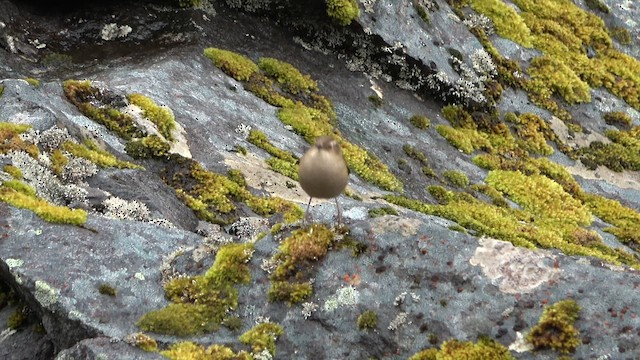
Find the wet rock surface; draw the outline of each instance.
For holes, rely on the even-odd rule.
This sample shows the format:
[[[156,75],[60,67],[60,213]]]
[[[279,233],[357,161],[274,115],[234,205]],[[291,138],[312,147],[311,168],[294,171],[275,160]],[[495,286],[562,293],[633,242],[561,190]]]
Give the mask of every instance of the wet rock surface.
[[[301,306],[265,300],[271,281],[261,265],[273,255],[282,240],[302,224],[296,223],[273,235],[269,230],[278,218],[259,219],[249,211],[235,225],[205,227],[164,181],[161,160],[140,160],[143,169],[103,169],[87,180],[94,204],[101,204],[106,193],[147,204],[152,218],[165,218],[174,228],[146,222],[112,219],[93,212],[83,227],[47,223],[31,212],[0,203],[0,280],[11,287],[30,310],[30,322],[11,333],[1,331],[18,304],[0,309],[0,359],[157,359],[159,354],[143,351],[124,342],[126,336],[141,330],[135,324],[141,316],[168,304],[162,284],[168,268],[190,275],[202,274],[214,262],[214,252],[205,246],[217,232],[216,241],[253,242],[261,231],[267,234],[256,242],[250,267],[252,283],[239,287],[239,306],[235,312],[242,320],[241,328],[185,338],[150,333],[162,349],[183,340],[248,349],[236,339],[264,316],[285,328],[276,343],[276,359],[401,359],[452,338],[474,341],[485,335],[508,347],[537,323],[544,306],[571,297],[583,308],[577,324],[583,344],[577,348],[574,358],[629,359],[640,357],[637,293],[640,274],[630,268],[610,265],[593,258],[568,256],[557,251],[515,248],[509,243],[451,230],[449,220],[398,208],[399,215],[370,218],[368,210],[390,205],[379,198],[386,192],[352,174],[350,185],[364,200],[339,197],[350,236],[367,248],[356,257],[350,249],[333,249],[312,269],[315,310],[306,315]],[[62,80],[87,78],[120,95],[139,92],[171,108],[185,133],[192,158],[210,171],[225,173],[231,166],[247,172],[252,192],[279,196],[306,206],[307,197],[296,184],[286,191],[271,183],[280,181],[261,160],[268,158],[265,151],[247,142],[240,125],[263,131],[275,146],[300,156],[309,145],[279,121],[275,108],[255,96],[201,55],[204,47],[228,48],[252,58],[273,57],[289,62],[318,81],[321,92],[332,100],[338,117],[337,129],[350,141],[377,155],[405,185],[405,196],[427,200],[426,186],[437,183],[424,177],[413,162],[403,171],[397,164],[407,143],[428,154],[430,165],[438,174],[448,170],[462,170],[473,183],[481,183],[488,174],[432,129],[447,122],[440,113],[443,97],[427,92],[419,79],[440,70],[454,76],[448,48],[467,54],[482,47],[444,2],[431,15],[431,23],[424,25],[410,1],[379,1],[361,8],[361,17],[348,28],[326,27],[326,31],[349,36],[313,41],[308,31],[324,28],[322,24],[294,28],[277,13],[243,13],[217,2],[203,9],[184,9],[170,4],[115,2],[64,7],[46,12],[39,3],[23,4],[0,0],[0,83],[5,87],[0,100],[0,121],[29,124],[41,132],[55,125],[66,128],[76,139],[90,135],[121,159],[136,161],[126,154],[124,140],[84,116],[64,97]],[[621,200],[630,208],[640,209],[640,188],[600,179],[587,170],[575,177],[586,191]],[[638,113],[618,99],[602,99],[570,109],[587,113],[583,126],[600,134],[604,127],[598,111],[624,108],[638,125]],[[497,104],[500,111],[528,111],[549,115],[528,101],[526,95],[509,89]],[[314,201],[312,209],[315,222],[335,223],[334,201]],[[618,6],[605,21],[624,22],[635,35],[639,29],[630,21],[637,10],[631,4],[628,10]],[[378,313],[377,329],[358,331],[356,318],[367,309]],[[419,132],[407,119],[416,112],[430,117],[432,128]],[[516,359],[554,359],[555,351],[511,352]],[[623,247],[614,236],[601,231],[610,225],[598,220],[592,226],[608,243]],[[552,160],[570,167],[577,163],[557,151]],[[367,98],[382,93],[383,107],[375,108]],[[369,63],[358,63],[354,55],[362,45]],[[117,289],[115,297],[99,293],[104,283]],[[498,48],[526,58],[512,43]],[[252,158],[238,156],[236,145],[246,146]],[[637,55],[637,39],[623,50]],[[40,87],[29,85],[23,78],[39,78]],[[385,52],[396,63],[373,56]],[[345,45],[345,39],[355,39],[353,48]],[[33,331],[41,323],[45,335]],[[626,172],[631,180],[638,174]]]

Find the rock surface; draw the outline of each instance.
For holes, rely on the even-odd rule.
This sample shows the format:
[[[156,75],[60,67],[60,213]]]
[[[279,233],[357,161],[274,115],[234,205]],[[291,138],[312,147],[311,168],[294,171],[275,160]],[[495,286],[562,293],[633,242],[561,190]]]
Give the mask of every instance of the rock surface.
[[[168,266],[185,274],[201,274],[215,261],[212,252],[196,253],[209,234],[238,242],[257,241],[250,264],[251,284],[240,287],[237,314],[244,322],[240,330],[221,329],[217,332],[186,338],[150,333],[162,349],[184,340],[248,350],[237,338],[264,316],[285,328],[276,343],[276,359],[400,359],[453,338],[472,342],[485,335],[508,347],[538,322],[544,306],[571,297],[583,308],[577,324],[582,342],[573,356],[582,359],[631,359],[640,357],[640,321],[636,295],[640,274],[629,267],[612,265],[595,258],[563,255],[560,251],[517,248],[507,242],[451,230],[453,221],[396,207],[399,214],[372,218],[367,211],[390,205],[379,197],[388,193],[352,174],[349,189],[362,198],[339,197],[349,234],[368,249],[357,257],[348,249],[333,249],[313,270],[315,311],[305,317],[302,306],[266,301],[271,280],[260,265],[271,258],[281,241],[302,224],[295,223],[272,235],[268,230],[279,218],[261,219],[249,211],[235,223],[218,228],[200,221],[163,180],[162,160],[138,160],[146,169],[102,169],[86,181],[93,205],[101,203],[107,192],[120,198],[145,203],[153,219],[167,219],[174,227],[141,221],[110,219],[94,207],[83,227],[47,223],[31,212],[0,202],[0,282],[9,285],[30,311],[29,321],[15,332],[3,331],[6,320],[19,304],[0,309],[0,359],[161,359],[160,354],[143,351],[123,341],[128,335],[141,331],[135,324],[141,316],[168,304],[162,285]],[[36,5],[0,0],[0,84],[5,87],[0,99],[0,121],[29,124],[41,132],[55,125],[66,128],[74,138],[93,137],[121,159],[135,161],[125,153],[125,141],[83,115],[63,95],[62,80],[87,78],[118,94],[141,93],[170,108],[185,131],[191,157],[206,169],[223,174],[230,168],[243,170],[252,193],[277,196],[304,206],[308,198],[294,181],[271,171],[264,162],[267,152],[247,142],[242,126],[262,130],[276,147],[300,156],[309,145],[277,118],[277,108],[261,100],[202,56],[203,47],[228,48],[252,58],[273,57],[290,63],[319,82],[321,93],[332,99],[338,118],[336,127],[346,139],[377,155],[405,185],[405,196],[426,201],[430,197],[425,188],[438,182],[425,178],[414,164],[405,172],[397,164],[407,143],[427,153],[433,171],[460,170],[474,183],[483,183],[488,171],[474,165],[472,157],[455,149],[433,127],[448,124],[440,112],[445,97],[426,89],[422,78],[441,70],[454,79],[448,48],[468,55],[483,47],[442,0],[426,26],[410,1],[361,1],[361,15],[350,27],[329,26],[337,42],[356,39],[348,46],[313,40],[307,31],[321,28],[296,28],[273,12],[244,13],[218,2],[199,10],[152,3],[69,6],[48,13]],[[550,159],[568,167],[585,191],[620,200],[631,209],[640,209],[638,172],[612,173],[604,167],[592,172],[558,151]],[[632,116],[634,126],[640,124],[639,112],[599,88],[600,98],[571,108],[573,114],[584,114],[582,125],[595,134],[608,128],[601,119],[601,112],[624,109]],[[637,57],[639,46],[634,4],[610,4],[613,9],[604,22],[625,24],[636,38],[621,50]],[[552,122],[550,113],[531,104],[522,90],[506,90],[496,107],[501,111],[535,112]],[[314,201],[312,211],[315,221],[334,224],[334,201]],[[378,313],[378,328],[361,332],[355,324],[359,315],[368,309]],[[499,50],[516,58],[531,58],[529,51],[493,36]],[[607,244],[632,251],[603,229],[610,226],[598,218],[590,228],[598,232]],[[511,352],[516,359],[554,359],[559,355],[551,350]],[[419,131],[407,121],[412,114],[425,114],[432,120],[430,129]],[[367,98],[381,93],[384,105],[376,109]],[[99,293],[103,283],[115,287],[116,297]],[[40,86],[34,87],[22,79],[40,78]],[[237,144],[249,149],[246,157],[237,153]],[[33,331],[40,323],[47,335]]]

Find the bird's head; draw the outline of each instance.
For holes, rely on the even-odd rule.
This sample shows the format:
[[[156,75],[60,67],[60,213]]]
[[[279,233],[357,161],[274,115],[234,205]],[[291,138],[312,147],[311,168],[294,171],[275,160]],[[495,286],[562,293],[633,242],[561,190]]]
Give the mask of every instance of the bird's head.
[[[322,150],[334,152],[341,153],[341,149],[337,141],[333,138],[329,136],[320,136],[322,137],[318,137],[315,141],[315,145],[314,145],[318,150]]]

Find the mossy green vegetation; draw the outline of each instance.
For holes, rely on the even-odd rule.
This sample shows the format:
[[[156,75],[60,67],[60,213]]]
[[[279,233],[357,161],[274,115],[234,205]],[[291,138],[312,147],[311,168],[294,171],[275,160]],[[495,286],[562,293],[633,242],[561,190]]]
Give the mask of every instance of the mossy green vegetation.
[[[39,79],[29,77],[24,79],[30,85],[37,88],[38,87],[40,87],[40,80],[37,80]]]
[[[204,51],[204,55],[213,61],[215,65],[228,75],[240,81],[247,81],[253,73],[257,72],[260,67],[247,57],[234,52],[217,48],[206,48]]]
[[[27,320],[27,315],[28,307],[19,304],[7,320],[7,327],[10,329],[17,330],[25,324]]]
[[[517,123],[515,133],[518,138],[517,142],[520,148],[531,153],[543,155],[547,156],[553,154],[553,148],[547,144],[547,139],[551,139],[555,137],[555,135],[547,123],[540,117],[531,113],[526,113],[517,117],[515,123]]]
[[[36,159],[39,155],[39,151],[36,145],[21,139],[20,134],[21,134],[29,130],[31,126],[24,124],[17,124],[6,122],[0,122],[0,154],[5,154],[11,151],[18,151],[23,150]]]
[[[92,85],[90,81],[65,80],[63,84],[63,89],[66,97],[72,103],[86,116],[108,128],[122,138],[128,140],[138,137],[141,137],[145,134],[136,125],[132,117],[111,106],[109,102],[105,100],[103,92],[98,88]],[[104,106],[96,107],[93,103],[103,103]]]
[[[271,281],[271,287],[268,293],[268,301],[286,301],[289,305],[299,303],[312,295],[311,275],[309,270],[313,263],[322,259],[334,241],[334,233],[324,225],[315,224],[311,226],[294,231],[291,235],[282,242],[273,258],[280,263],[270,277]]]
[[[590,10],[594,11],[598,11],[603,13],[608,14],[610,11],[607,5],[600,0],[585,0],[585,3]]]
[[[69,160],[69,159],[60,149],[56,149],[50,154],[51,166],[52,171],[58,176],[60,176],[64,167],[68,164]]]
[[[358,17],[360,13],[358,5],[356,0],[326,0],[327,8],[327,14],[339,24],[343,26],[349,25],[354,20]]]
[[[309,75],[303,74],[296,68],[290,64],[274,58],[261,58],[258,63],[259,67],[266,75],[276,79],[280,85],[282,87],[288,92],[295,95],[302,93],[307,94],[318,91],[318,85]]]
[[[79,209],[71,209],[67,207],[54,205],[42,199],[35,196],[35,191],[31,187],[16,180],[5,182],[0,186],[0,200],[16,207],[30,210],[44,220],[48,222],[60,224],[67,224],[79,226],[86,223],[87,217],[86,211]]]
[[[238,305],[238,291],[235,286],[249,283],[251,277],[247,262],[251,259],[253,252],[253,245],[249,243],[242,244],[229,244],[221,247],[211,268],[203,275],[175,278],[165,284],[166,297],[172,302],[167,306],[143,315],[136,324],[143,330],[164,334],[182,336],[201,334],[217,330],[228,315],[229,310],[235,310]]]
[[[612,142],[605,144],[598,141],[594,141],[590,143],[589,147],[579,149],[577,153],[582,163],[588,168],[593,170],[599,165],[604,165],[610,169],[618,172],[626,170],[640,171],[640,126],[635,126],[627,131],[608,130],[604,133]]]
[[[22,171],[18,168],[12,165],[8,164],[7,164],[3,166],[3,171],[7,173],[12,176],[15,180],[22,180],[23,176]]]
[[[247,137],[247,141],[264,150],[275,157],[267,160],[267,164],[271,167],[271,169],[288,177],[294,180],[298,180],[298,158],[291,152],[279,149],[270,143],[265,133],[258,130],[252,129]]]
[[[419,129],[425,130],[430,127],[430,123],[431,123],[429,118],[423,115],[412,115],[409,120],[412,125]]]
[[[159,352],[164,356],[172,360],[249,360],[253,360],[251,354],[245,351],[235,352],[230,348],[222,345],[212,345],[205,349],[203,346],[190,342],[181,342],[170,346],[167,350]]]
[[[114,297],[117,295],[117,289],[109,284],[103,283],[98,288],[98,290],[100,294],[109,296]]]
[[[533,44],[530,30],[527,25],[515,10],[510,6],[500,0],[470,0],[471,7],[478,12],[484,14],[492,20],[496,31],[499,35],[520,44],[525,47],[530,48]]]
[[[448,183],[452,185],[461,188],[466,188],[469,184],[469,180],[466,174],[460,171],[454,170],[447,170],[442,173],[443,177],[447,180]]]
[[[626,28],[622,27],[613,27],[609,29],[610,35],[610,36],[621,44],[624,45],[630,45],[633,43],[631,34]]]
[[[260,67],[244,56],[239,55],[241,60],[236,61],[244,65],[239,68],[251,68],[243,75],[235,75],[240,71],[228,71],[222,68],[227,74],[244,83],[247,90],[271,104],[280,108],[277,113],[278,118],[286,125],[290,126],[295,133],[303,137],[309,144],[313,144],[317,137],[332,134],[341,145],[345,159],[350,169],[365,180],[390,191],[402,191],[402,184],[375,155],[347,141],[334,127],[336,116],[331,101],[319,94],[317,84],[307,75],[303,74],[291,65],[276,59],[265,58],[260,60]],[[265,144],[265,149],[276,157],[268,160],[269,165],[276,171],[295,179],[297,175],[296,165],[292,161],[293,157],[276,150],[272,146],[268,146],[258,131],[252,134],[250,141],[260,147]],[[213,48],[209,48],[204,50],[218,67],[225,67],[224,63],[214,60],[212,53],[226,56],[229,51]]]
[[[366,310],[359,315],[357,319],[357,326],[359,330],[364,330],[375,329],[378,324],[378,317],[377,313],[371,310]]]
[[[3,94],[5,89],[5,86],[4,85],[0,85],[0,98]]]
[[[601,219],[614,226],[604,230],[615,235],[623,242],[635,250],[640,252],[640,214],[636,211],[628,207],[624,206],[618,201],[605,198],[599,195],[589,194],[585,194],[584,199],[585,203],[592,212]]]
[[[487,338],[480,338],[477,343],[469,342],[462,342],[458,340],[451,340],[443,342],[439,349],[426,349],[410,357],[409,360],[456,360],[460,359],[495,360],[515,360],[506,347],[495,341]]]
[[[133,104],[140,107],[143,111],[145,117],[155,124],[161,135],[168,141],[172,141],[173,139],[172,131],[176,128],[176,121],[173,112],[167,107],[159,106],[151,99],[139,93],[128,94],[129,101]]]
[[[632,124],[632,120],[630,116],[626,112],[620,111],[609,112],[605,113],[603,117],[606,123],[606,124],[624,128],[629,128]]]
[[[374,209],[370,209],[368,212],[370,218],[374,218],[382,216],[389,215],[398,216],[398,212],[394,209],[391,207],[386,206],[388,207],[382,207]]]
[[[201,219],[212,222],[226,224],[237,218],[235,202],[244,202],[256,213],[260,215],[271,215],[282,212],[286,224],[302,219],[303,212],[300,206],[277,197],[270,197],[266,198],[255,196],[244,186],[224,175],[206,170],[197,162],[184,158],[180,158],[165,168],[163,177],[168,184],[176,189],[177,194]]]
[[[376,108],[380,108],[383,107],[384,103],[384,101],[380,96],[376,95],[372,95],[368,97],[368,99],[372,105]]]
[[[63,143],[62,148],[63,150],[68,152],[75,156],[84,158],[103,168],[114,168],[142,169],[142,167],[133,163],[117,159],[114,155],[99,147],[97,143],[87,138],[82,144],[69,141]]]
[[[489,2],[476,0],[472,6],[493,20],[500,35],[513,40],[525,46],[532,45],[544,54],[532,62],[529,71],[533,78],[530,85],[525,86],[533,101],[553,111],[548,101],[552,94],[557,94],[569,103],[589,101],[589,88],[604,87],[613,94],[620,97],[636,109],[640,109],[640,61],[615,49],[602,19],[570,2],[559,2],[551,0],[513,0],[520,12],[512,12],[508,25],[524,22],[528,31],[523,28],[509,27],[502,26],[507,5],[497,0]],[[590,1],[588,5],[602,11],[606,8],[600,1]],[[589,54],[588,51],[595,51],[595,56]]]
[[[240,336],[239,340],[243,343],[251,346],[253,354],[258,354],[265,350],[269,352],[271,356],[275,356],[275,340],[284,333],[283,328],[281,325],[270,322],[266,322],[258,324]]]
[[[125,341],[129,342],[128,343],[148,352],[158,352],[158,345],[155,339],[143,333],[138,332],[127,336]]]
[[[461,151],[467,154],[470,154],[477,150],[493,151],[488,135],[473,129],[460,128],[460,129],[445,125],[436,125],[436,131],[448,141],[452,145]]]
[[[170,144],[157,135],[150,135],[144,137],[130,140],[125,147],[125,151],[132,157],[136,159],[151,158],[151,157],[162,158],[167,158],[170,150]]]
[[[552,348],[554,350],[565,354],[573,352],[581,343],[579,331],[575,327],[575,321],[579,318],[580,307],[573,299],[567,299],[558,302],[545,308],[538,324],[526,335],[526,341],[534,345],[536,349]]]

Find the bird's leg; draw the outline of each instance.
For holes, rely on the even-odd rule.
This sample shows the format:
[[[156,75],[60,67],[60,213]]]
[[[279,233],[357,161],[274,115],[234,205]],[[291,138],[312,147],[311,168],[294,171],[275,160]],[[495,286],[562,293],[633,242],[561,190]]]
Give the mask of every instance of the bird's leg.
[[[338,197],[335,197],[336,206],[337,210],[337,222],[339,226],[342,222],[342,219],[341,212],[338,200]]]
[[[310,221],[312,220],[309,213],[310,204],[312,200],[312,197],[310,197],[305,213],[303,219],[303,226],[307,225],[306,224],[307,219],[308,217]]]

